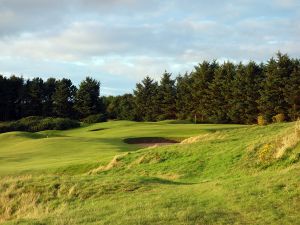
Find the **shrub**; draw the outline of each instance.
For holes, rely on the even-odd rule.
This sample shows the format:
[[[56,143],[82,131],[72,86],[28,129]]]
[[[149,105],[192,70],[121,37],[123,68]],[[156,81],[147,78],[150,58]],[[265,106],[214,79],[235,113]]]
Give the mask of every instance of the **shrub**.
[[[8,132],[13,131],[11,124],[11,122],[1,122],[0,125],[0,133]]]
[[[106,122],[107,120],[107,119],[106,115],[102,114],[93,114],[95,115],[91,115],[83,119],[83,122],[89,124],[102,122]]]
[[[75,128],[80,126],[80,123],[77,121],[66,118],[54,118],[53,121],[53,129],[58,130],[64,130],[72,128]]]
[[[257,118],[257,124],[260,125],[266,125],[267,123],[267,122],[263,115],[259,115]]]
[[[30,117],[26,117],[14,122],[12,122],[12,126],[15,131],[32,131],[30,132],[38,131],[38,125],[43,118],[42,117],[34,116],[28,116]]]
[[[36,132],[46,130],[62,130],[79,127],[80,123],[77,121],[66,118],[55,118],[49,117],[45,118],[39,117],[27,117],[21,119],[17,121],[0,123],[0,133],[8,132],[13,131],[23,131]]]
[[[272,117],[272,121],[276,123],[280,123],[285,121],[285,115],[283,113],[279,113],[281,114],[278,114]]]
[[[38,126],[38,130],[51,130],[55,129],[55,118],[47,117],[49,118],[42,119],[39,124]]]

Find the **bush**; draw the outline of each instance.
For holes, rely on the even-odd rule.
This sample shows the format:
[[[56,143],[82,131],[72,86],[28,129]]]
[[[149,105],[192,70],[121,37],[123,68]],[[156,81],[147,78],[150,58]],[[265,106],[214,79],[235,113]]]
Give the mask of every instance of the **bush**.
[[[283,113],[279,113],[281,114],[278,114],[272,117],[272,121],[276,123],[280,123],[285,121],[285,115]]]
[[[55,118],[47,117],[49,118],[42,119],[39,124],[38,126],[38,130],[51,130],[55,129]]]
[[[53,129],[58,130],[64,130],[72,128],[75,128],[80,126],[80,123],[77,121],[66,118],[54,118],[53,121],[54,119],[52,126],[53,124]]]
[[[259,115],[257,118],[257,124],[263,126],[261,125],[266,125],[267,123],[267,122],[263,115]]]
[[[0,123],[0,133],[8,132],[13,131],[21,131],[36,132],[46,130],[64,130],[72,128],[80,127],[80,123],[77,121],[66,118],[55,118],[49,117],[45,118],[39,117],[34,117],[32,116],[30,117],[23,118],[17,121]]]
[[[93,114],[95,115],[91,115],[87,117],[82,120],[83,122],[89,124],[102,122],[106,122],[107,120],[107,119],[106,115],[102,114]]]
[[[0,124],[0,133],[8,132],[13,131],[11,124],[11,122],[3,122],[1,123]]]

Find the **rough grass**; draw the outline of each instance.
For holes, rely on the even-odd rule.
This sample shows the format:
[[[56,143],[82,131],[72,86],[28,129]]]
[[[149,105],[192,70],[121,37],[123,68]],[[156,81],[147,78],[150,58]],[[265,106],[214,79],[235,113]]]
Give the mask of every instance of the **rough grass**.
[[[284,137],[294,135],[295,123],[284,123],[265,126],[211,125],[177,124],[170,121],[155,123],[138,123],[122,121],[104,123],[68,131],[59,131],[43,132],[35,134],[13,133],[0,136],[0,221],[5,224],[143,224],[273,224],[295,224],[299,221],[300,199],[300,145],[293,141],[288,141],[286,149],[280,157],[276,155],[282,145],[277,143],[286,143]],[[139,149],[139,146],[124,143],[123,139],[136,137],[187,138],[185,142],[167,146]],[[273,144],[273,148],[264,153],[264,145]]]
[[[275,158],[282,158],[286,152],[286,151],[295,147],[300,141],[300,120],[298,121],[297,121],[294,127],[288,133],[283,136],[278,138],[276,141],[276,151]]]

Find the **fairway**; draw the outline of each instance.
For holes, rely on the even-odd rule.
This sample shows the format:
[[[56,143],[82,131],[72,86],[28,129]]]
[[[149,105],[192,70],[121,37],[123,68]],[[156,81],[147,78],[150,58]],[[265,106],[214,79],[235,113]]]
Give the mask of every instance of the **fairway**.
[[[127,138],[146,137],[161,137],[178,138],[182,139],[202,133],[213,132],[217,129],[237,128],[241,126],[235,125],[213,125],[173,124],[168,122],[152,123],[139,123],[127,121],[119,121],[117,122],[108,122],[66,131],[46,131],[34,133],[22,132],[13,132],[0,134],[0,175],[6,175],[10,173],[29,172],[46,172],[63,169],[68,166],[74,166],[73,169],[78,170],[84,170],[88,167],[97,165],[97,163],[106,163],[117,154],[124,152],[137,150],[141,147],[124,143],[123,140]]]
[[[21,132],[0,133],[0,221],[4,224],[163,224],[294,224],[299,221],[300,199],[300,175],[299,168],[300,148],[299,143],[286,150],[280,158],[273,157],[275,150],[265,148],[286,135],[293,134],[296,123],[281,123],[265,126],[197,124],[186,124],[173,121],[150,122],[109,121],[66,131],[44,131],[35,133]],[[131,138],[156,138],[154,137],[183,142],[164,146],[144,148],[139,145],[124,143]]]

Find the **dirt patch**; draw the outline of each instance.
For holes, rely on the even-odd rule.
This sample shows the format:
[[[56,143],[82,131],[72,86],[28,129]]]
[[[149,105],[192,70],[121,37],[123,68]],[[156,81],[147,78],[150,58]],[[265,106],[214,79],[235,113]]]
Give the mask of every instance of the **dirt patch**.
[[[139,138],[128,138],[123,140],[125,144],[126,143],[129,144],[134,144],[138,145],[142,147],[149,147],[156,146],[169,145],[173,144],[180,143],[180,140],[173,139],[169,138],[155,137],[143,137]]]

